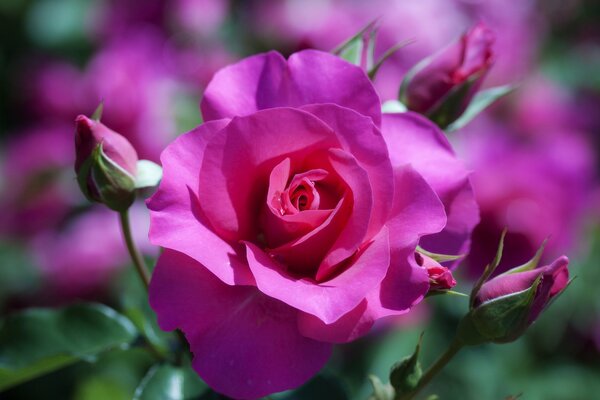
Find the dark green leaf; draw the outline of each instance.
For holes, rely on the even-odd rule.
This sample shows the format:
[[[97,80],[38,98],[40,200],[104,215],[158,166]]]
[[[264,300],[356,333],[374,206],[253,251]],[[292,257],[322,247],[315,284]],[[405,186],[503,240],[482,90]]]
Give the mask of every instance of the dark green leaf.
[[[83,359],[90,360],[99,353],[115,347],[128,345],[137,335],[135,327],[128,319],[108,307],[98,304],[80,304],[58,309],[32,309],[7,317],[0,327],[0,391]]]
[[[206,384],[202,381],[194,371],[187,367],[178,367],[165,364],[153,367],[142,381],[136,391],[134,396],[134,400],[175,400],[194,399],[199,397],[207,388]]]

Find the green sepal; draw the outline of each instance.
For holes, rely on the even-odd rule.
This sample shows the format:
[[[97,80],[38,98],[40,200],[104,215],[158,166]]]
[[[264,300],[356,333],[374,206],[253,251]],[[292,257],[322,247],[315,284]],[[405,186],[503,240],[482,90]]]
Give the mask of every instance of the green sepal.
[[[472,309],[477,295],[479,291],[483,285],[489,278],[493,273],[500,263],[502,258],[505,237],[508,230],[505,228],[502,233],[499,242],[496,254],[492,262],[486,266],[483,273],[474,286],[471,292],[470,297],[470,308]]]
[[[535,269],[538,265],[543,253],[548,240],[549,239],[545,239],[537,251],[533,258],[524,264],[520,266],[511,269],[500,275],[505,275],[529,271]]]
[[[427,113],[427,117],[438,125],[441,129],[445,129],[462,115],[468,106],[465,107],[465,100],[470,94],[474,90],[473,86],[478,85],[483,76],[483,71],[470,77],[466,81],[452,88],[437,104],[432,110]]]
[[[408,111],[407,107],[402,103],[398,100],[387,100],[389,101],[385,101],[382,105],[382,113],[403,113]]]
[[[536,292],[541,281],[541,276],[536,279],[532,286],[525,290],[496,298],[483,303],[479,305],[474,309],[470,311],[471,318],[473,325],[480,334],[491,342],[498,343],[506,343],[514,341],[524,333],[529,325],[529,316],[535,297]]]
[[[104,101],[102,100],[97,107],[93,113],[91,117],[91,119],[97,122],[100,122],[103,112],[104,105]]]
[[[422,369],[418,359],[422,343],[423,333],[422,333],[419,338],[418,342],[412,355],[406,357],[392,366],[390,373],[390,383],[395,390],[397,395],[408,393],[416,388],[422,376]]]
[[[162,167],[154,162],[147,160],[139,160],[137,164],[135,182],[135,189],[155,188],[160,182],[162,178],[163,174]]]
[[[509,84],[480,91],[475,95],[463,113],[453,122],[448,125],[445,129],[446,132],[451,132],[459,129],[465,126],[488,107],[498,100],[513,92],[517,87],[517,85]]]
[[[369,23],[357,33],[349,39],[330,52],[349,62],[360,67],[362,63],[362,56],[365,49],[365,42],[367,47],[366,52],[367,57],[366,64],[367,70],[371,70],[373,63],[373,59],[374,47],[377,31],[376,27],[379,20],[375,19]]]
[[[102,142],[94,150],[91,157],[93,161],[91,165],[91,180],[98,197],[97,201],[101,202],[114,211],[121,212],[125,211],[132,205],[135,200],[135,178],[129,173],[106,156],[102,148]]]
[[[369,396],[368,400],[394,400],[395,396],[395,392],[393,387],[389,384],[384,384],[377,376],[373,375],[369,375],[368,378],[372,386],[373,394]]]
[[[390,48],[379,58],[377,62],[373,64],[373,66],[368,68],[368,75],[371,80],[374,80],[379,70],[385,61],[399,50],[408,45],[414,43],[415,39],[411,38],[400,42]],[[374,40],[368,43],[374,47]],[[372,50],[369,54],[373,54]],[[373,44],[370,43],[373,42]]]
[[[4,390],[42,375],[67,366],[81,360],[93,361],[98,354],[111,349],[127,347],[138,335],[134,326],[127,318],[108,307],[100,304],[86,303],[55,309],[40,309],[34,308],[8,316],[0,324],[0,391]]]
[[[450,261],[454,261],[465,257],[465,255],[450,255],[435,253],[430,252],[426,250],[419,246],[417,246],[416,251],[423,255],[424,255],[440,263]]]

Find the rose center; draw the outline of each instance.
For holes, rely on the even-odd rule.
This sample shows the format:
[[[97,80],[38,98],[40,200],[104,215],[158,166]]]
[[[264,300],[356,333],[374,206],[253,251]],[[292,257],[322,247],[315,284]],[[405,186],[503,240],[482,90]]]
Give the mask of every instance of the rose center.
[[[325,178],[327,172],[323,170],[311,170],[304,173],[296,174],[283,192],[276,194],[275,203],[279,203],[279,211],[281,215],[292,215],[307,210],[315,210],[319,209],[320,203],[320,197],[316,182]]]

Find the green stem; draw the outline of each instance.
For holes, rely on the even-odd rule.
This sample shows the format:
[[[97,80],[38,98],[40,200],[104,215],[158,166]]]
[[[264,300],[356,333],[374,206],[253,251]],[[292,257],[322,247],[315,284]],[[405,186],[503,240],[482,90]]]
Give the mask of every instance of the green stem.
[[[411,400],[435,377],[463,347],[463,344],[455,338],[444,353],[434,362],[421,378],[417,386],[410,392],[396,398],[396,400]]]
[[[127,210],[119,213],[122,230],[126,245],[136,270],[147,291],[149,289],[150,275],[143,259],[133,240],[128,212]],[[188,348],[188,343],[180,330],[176,330],[176,336],[180,342],[181,346],[175,360],[177,365],[183,365],[183,358],[184,352],[186,352]],[[151,347],[153,343],[149,343]]]
[[[130,255],[137,272],[144,285],[147,291],[149,286],[150,276],[144,261],[133,240],[129,218],[129,214],[127,210],[119,213],[122,230],[128,251]]]

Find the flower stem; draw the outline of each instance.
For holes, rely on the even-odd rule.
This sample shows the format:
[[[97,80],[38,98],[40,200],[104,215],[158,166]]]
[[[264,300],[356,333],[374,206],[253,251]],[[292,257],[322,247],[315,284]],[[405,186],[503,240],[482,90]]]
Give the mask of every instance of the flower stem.
[[[455,338],[444,353],[433,363],[420,379],[418,385],[410,392],[397,397],[396,400],[412,400],[449,362],[462,348],[463,344]]]
[[[144,285],[147,291],[149,286],[150,278],[148,270],[142,257],[133,240],[129,218],[129,214],[127,210],[119,213],[122,230],[128,251],[130,255],[137,272]]]

